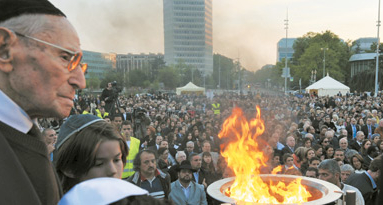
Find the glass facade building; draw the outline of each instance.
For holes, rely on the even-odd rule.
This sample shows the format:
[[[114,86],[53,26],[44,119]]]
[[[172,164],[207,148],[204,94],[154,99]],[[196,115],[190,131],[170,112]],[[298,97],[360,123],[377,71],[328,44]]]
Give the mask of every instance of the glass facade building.
[[[167,64],[175,64],[179,62],[183,62],[189,65],[191,65],[205,73],[210,74],[213,72],[213,48],[212,41],[213,43],[212,34],[212,0],[163,0],[164,18],[164,40],[165,54],[164,59]]]
[[[355,54],[351,56],[349,60],[351,68],[351,78],[355,75],[366,70],[375,70],[376,60],[376,53],[363,53],[361,54]]]
[[[83,57],[82,62],[87,63],[88,65],[87,73],[85,76],[86,79],[88,79],[90,73],[94,73],[101,79],[104,77],[103,73],[107,72],[113,69],[116,69],[116,58],[117,54],[113,53],[102,53],[90,51],[87,51],[83,50]]]
[[[117,70],[128,72],[133,70],[140,69],[141,70],[145,68],[151,70],[151,62],[157,59],[163,58],[164,56],[165,55],[159,53],[157,54],[153,53],[145,54],[144,53],[138,54],[133,54],[129,53],[127,54],[117,54]]]

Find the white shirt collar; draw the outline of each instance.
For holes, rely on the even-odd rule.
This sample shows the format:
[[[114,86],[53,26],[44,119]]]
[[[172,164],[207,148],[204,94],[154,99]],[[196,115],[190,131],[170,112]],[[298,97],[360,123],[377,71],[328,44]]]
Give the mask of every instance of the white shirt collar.
[[[23,109],[19,106],[3,92],[0,89],[0,102],[2,102],[2,104],[0,107],[0,121],[17,130],[25,134],[29,132],[33,125],[33,121],[31,119]]]

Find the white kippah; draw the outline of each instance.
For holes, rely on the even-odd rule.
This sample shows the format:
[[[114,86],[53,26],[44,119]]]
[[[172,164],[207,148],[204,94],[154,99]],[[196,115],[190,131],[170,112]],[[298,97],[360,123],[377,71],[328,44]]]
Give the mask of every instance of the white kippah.
[[[104,177],[102,178],[96,178],[84,181],[78,184],[65,194],[58,204],[61,205],[70,205],[83,204],[102,205],[109,204],[130,196],[141,195],[148,195],[148,191],[141,188],[129,182],[120,179]]]

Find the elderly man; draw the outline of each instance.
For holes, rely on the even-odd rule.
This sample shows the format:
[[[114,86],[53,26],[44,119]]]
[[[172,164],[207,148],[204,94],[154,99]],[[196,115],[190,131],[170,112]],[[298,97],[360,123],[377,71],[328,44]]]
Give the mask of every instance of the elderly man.
[[[351,141],[349,147],[350,145],[350,148],[355,150],[359,152],[361,148],[363,140],[365,139],[365,136],[363,132],[362,131],[358,131],[356,135],[356,138]]]
[[[141,150],[136,156],[133,163],[134,165],[134,170],[136,171],[133,175],[128,178],[128,181],[135,184],[140,187],[148,191],[150,195],[154,197],[159,199],[164,198],[168,198],[170,191],[170,178],[169,174],[163,172],[159,169],[157,169],[157,160],[156,156],[155,151],[151,150]]]
[[[207,205],[206,194],[204,190],[204,186],[199,184],[192,180],[193,172],[195,171],[192,167],[189,161],[185,160],[181,164],[177,170],[178,172],[178,180],[171,184],[171,191],[169,197],[175,204],[192,204]]]
[[[283,155],[287,153],[292,154],[294,153],[296,147],[296,143],[295,139],[293,135],[290,135],[286,137],[286,146],[282,149],[282,153]]]
[[[188,141],[186,144],[186,149],[184,151],[186,154],[188,158],[191,154],[195,153],[194,152],[194,142],[192,141]]]
[[[349,176],[355,172],[355,170],[352,166],[348,164],[343,164],[345,165],[340,166],[341,174],[341,182],[345,183],[345,182],[348,178]]]
[[[73,105],[73,101],[76,90],[85,88],[85,80],[84,73],[87,65],[80,64],[82,56],[79,39],[75,30],[62,12],[46,0],[1,0],[0,5],[0,103],[0,148],[1,152],[0,159],[2,166],[0,170],[1,185],[0,196],[2,204],[57,204],[61,194],[61,188],[48,156],[48,151],[41,134],[33,120],[39,118],[52,117],[63,118],[68,116]]]
[[[176,164],[170,167],[169,171],[168,172],[171,178],[171,182],[172,182],[176,181],[178,177],[177,170],[180,165],[181,165],[182,161],[185,161],[187,157],[186,156],[185,152],[183,151],[178,151],[175,156],[176,158]]]
[[[375,204],[376,200],[377,200],[378,190],[377,184],[379,176],[381,171],[380,168],[382,161],[382,159],[378,157],[372,161],[367,171],[362,173],[357,173],[353,174],[347,179],[346,183],[355,187],[359,189],[359,190],[362,194],[365,201],[366,205],[371,204]]]
[[[48,128],[43,130],[42,135],[44,137],[45,141],[46,144],[48,149],[48,154],[49,152],[51,161],[53,160],[53,153],[52,155],[54,148],[55,150],[55,144],[57,141],[57,135],[55,130],[51,128]]]
[[[339,141],[339,148],[343,150],[345,154],[346,156],[347,154],[350,150],[348,147],[348,142],[347,137],[342,137]]]
[[[355,191],[356,193],[356,204],[360,205],[364,205],[365,204],[361,193],[358,189],[353,186],[346,184],[342,183],[340,180],[341,171],[339,166],[337,162],[333,159],[327,159],[323,161],[322,161],[318,167],[319,173],[319,179],[329,182],[339,187],[344,193],[349,190]],[[338,199],[335,204],[342,205],[343,203],[342,199]]]
[[[366,121],[366,124],[361,127],[361,132],[362,130],[367,138],[372,140],[372,134],[374,134],[375,128],[375,127],[372,123],[372,117],[368,117]]]

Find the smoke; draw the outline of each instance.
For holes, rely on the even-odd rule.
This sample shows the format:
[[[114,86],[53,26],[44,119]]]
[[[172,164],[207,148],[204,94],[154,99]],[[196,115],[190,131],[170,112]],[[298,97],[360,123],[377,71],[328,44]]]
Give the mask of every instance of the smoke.
[[[284,22],[286,18],[287,6],[289,6],[289,37],[300,37],[310,31],[319,32],[330,30],[344,40],[350,39],[354,40],[361,37],[374,37],[376,33],[376,17],[375,13],[377,9],[375,4],[366,4],[357,0],[340,0],[336,1],[330,0],[315,1],[299,0],[247,0],[213,0],[213,52],[221,54],[233,59],[239,58],[241,63],[246,69],[254,71],[260,69],[264,64],[276,64],[277,48],[277,43],[280,39],[285,37]],[[63,11],[79,33],[83,49],[98,52],[114,52],[119,54],[134,53],[164,53],[163,14],[163,0],[49,0]]]
[[[77,0],[68,0],[64,1],[56,0],[51,1],[65,13],[78,32],[82,45],[82,49],[100,52],[114,52],[119,54],[132,53],[163,53],[164,48],[162,2],[159,0],[98,0],[91,1]]]

